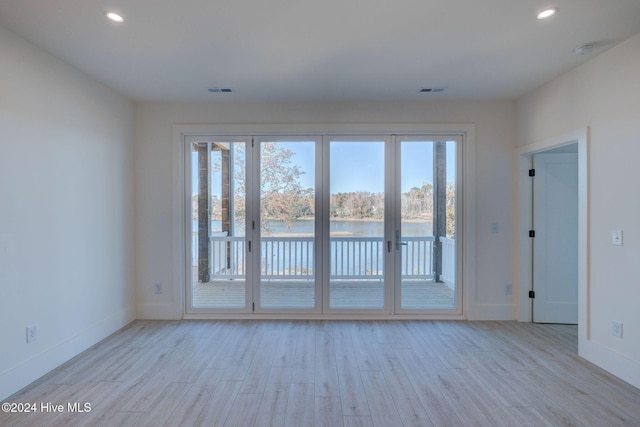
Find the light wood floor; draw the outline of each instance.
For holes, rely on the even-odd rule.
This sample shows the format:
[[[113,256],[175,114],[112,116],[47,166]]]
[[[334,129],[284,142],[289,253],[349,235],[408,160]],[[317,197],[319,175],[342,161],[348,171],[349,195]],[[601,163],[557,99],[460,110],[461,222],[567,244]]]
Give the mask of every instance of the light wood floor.
[[[182,426],[384,426],[597,426],[640,425],[640,391],[576,356],[576,326],[523,324],[510,322],[398,321],[136,321],[10,398],[7,402],[91,403],[91,413],[0,414],[0,426]]]

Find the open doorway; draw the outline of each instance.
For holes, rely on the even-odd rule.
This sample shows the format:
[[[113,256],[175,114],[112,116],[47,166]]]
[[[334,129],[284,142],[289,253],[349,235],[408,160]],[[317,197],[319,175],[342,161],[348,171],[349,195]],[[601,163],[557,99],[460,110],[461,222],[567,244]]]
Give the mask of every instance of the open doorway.
[[[587,177],[587,138],[588,130],[585,128],[566,135],[521,147],[516,152],[516,160],[518,167],[518,195],[516,222],[516,239],[518,250],[518,263],[516,267],[517,280],[519,288],[518,320],[525,322],[545,322],[545,319],[536,319],[534,308],[539,295],[535,290],[534,274],[536,254],[533,241],[538,235],[534,222],[534,186],[529,173],[535,157],[542,158],[548,154],[550,158],[575,157],[577,161],[577,207],[575,217],[577,224],[577,250],[574,270],[577,276],[577,316],[579,343],[588,337],[589,326],[587,322],[588,298],[587,250],[588,246],[587,211],[588,204]],[[560,320],[559,323],[574,323],[574,321]],[[530,237],[532,229],[536,232],[534,237]],[[559,222],[566,227],[566,222]],[[566,168],[558,167],[565,172]]]

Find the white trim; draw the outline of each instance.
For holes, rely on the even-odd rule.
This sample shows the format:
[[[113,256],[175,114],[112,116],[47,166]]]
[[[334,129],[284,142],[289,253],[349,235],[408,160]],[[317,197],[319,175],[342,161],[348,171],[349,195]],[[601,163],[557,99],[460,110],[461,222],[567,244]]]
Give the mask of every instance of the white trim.
[[[185,178],[184,133],[174,126],[173,131],[172,147],[173,157],[173,184],[172,188],[173,196],[172,253],[173,270],[172,301],[166,317],[155,317],[158,310],[153,309],[148,304],[140,308],[140,315],[148,315],[140,318],[158,318],[175,320],[181,319],[186,311],[185,281],[187,271],[185,241],[186,230],[184,197],[189,194]]]
[[[517,310],[517,319],[522,322],[530,322],[532,314],[531,304],[527,293],[531,289],[532,253],[531,243],[528,236],[532,216],[531,203],[532,191],[528,171],[531,166],[531,156],[537,153],[571,144],[577,144],[578,148],[578,255],[578,316],[579,348],[589,339],[588,258],[588,128],[582,128],[573,132],[553,138],[523,146],[515,150],[514,159],[517,187],[513,190],[518,192],[514,206],[514,248],[518,248],[518,255],[514,270],[514,290],[519,299]]]
[[[579,347],[579,356],[584,358],[637,388],[640,388],[640,363],[633,360],[599,343],[589,340],[585,340]]]
[[[181,312],[179,316],[176,316],[176,310],[175,303],[168,302],[163,304],[159,303],[153,304],[153,303],[137,305],[136,319],[141,320],[179,320],[183,318]]]
[[[476,321],[495,321],[504,320],[506,321],[514,319],[514,308],[513,304],[475,304],[472,306],[473,310],[472,317],[469,313],[466,319]]]
[[[456,245],[457,279],[457,285],[462,287],[462,293],[458,297],[458,304],[462,303],[462,312],[468,320],[479,320],[479,307],[476,303],[476,237],[475,216],[476,202],[475,197],[476,193],[475,140],[475,126],[470,126],[463,135],[461,157],[463,167],[459,168],[458,173],[457,183],[463,187],[456,193],[461,194],[461,202],[456,214],[458,218],[462,217],[461,229],[457,228],[462,234],[462,245]]]
[[[0,401],[2,401],[44,375],[48,373],[130,323],[136,318],[133,306],[124,310],[118,311],[110,316],[65,339],[51,347],[0,374]]]
[[[465,316],[461,315],[443,315],[439,314],[429,315],[407,314],[378,314],[366,312],[355,314],[344,314],[333,312],[329,314],[310,313],[304,314],[285,313],[273,314],[261,313],[247,314],[185,314],[184,320],[455,320],[466,321]]]
[[[307,123],[302,124],[177,124],[173,126],[172,150],[173,154],[173,268],[174,274],[173,299],[170,309],[164,313],[169,318],[177,319],[184,318],[300,318],[311,319],[316,318],[328,319],[332,318],[403,319],[454,319],[473,318],[475,295],[475,175],[475,125],[466,123],[435,124],[419,123]],[[208,134],[221,136],[230,135],[246,135],[250,136],[287,135],[391,135],[395,134],[412,135],[426,134],[431,135],[462,135],[462,159],[463,165],[458,172],[463,178],[458,180],[463,189],[460,207],[463,211],[458,217],[464,218],[459,227],[464,230],[459,252],[458,272],[459,284],[463,290],[458,299],[458,305],[464,314],[458,315],[441,314],[427,315],[378,314],[367,312],[352,315],[331,313],[322,315],[309,313],[302,315],[291,314],[263,315],[254,313],[245,317],[241,314],[203,314],[197,313],[185,314],[185,297],[186,287],[184,229],[184,202],[182,198],[185,190],[183,141],[185,136]],[[154,309],[148,305],[143,311],[152,319]]]

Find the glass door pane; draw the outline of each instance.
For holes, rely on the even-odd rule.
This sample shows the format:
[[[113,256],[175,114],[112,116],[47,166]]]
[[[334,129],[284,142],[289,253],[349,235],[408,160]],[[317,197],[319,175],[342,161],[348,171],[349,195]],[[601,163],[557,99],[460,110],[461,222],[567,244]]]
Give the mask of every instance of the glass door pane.
[[[190,307],[197,309],[207,308],[220,309],[243,310],[247,308],[249,295],[247,291],[246,269],[245,204],[246,143],[242,141],[227,140],[223,141],[190,142],[191,184],[191,266]]]
[[[386,145],[384,140],[331,140],[329,146],[329,249],[324,251],[329,257],[329,294],[328,303],[330,309],[385,309],[385,155]]]
[[[456,141],[406,140],[400,139],[400,229],[396,233],[396,247],[399,252],[400,310],[450,310],[456,308],[456,253],[455,246],[456,224]]]
[[[260,252],[258,309],[316,309],[316,197],[315,185],[316,173],[315,160],[316,140],[274,140],[259,141],[259,156],[260,170],[259,177],[260,199],[259,203],[260,209],[259,216]]]

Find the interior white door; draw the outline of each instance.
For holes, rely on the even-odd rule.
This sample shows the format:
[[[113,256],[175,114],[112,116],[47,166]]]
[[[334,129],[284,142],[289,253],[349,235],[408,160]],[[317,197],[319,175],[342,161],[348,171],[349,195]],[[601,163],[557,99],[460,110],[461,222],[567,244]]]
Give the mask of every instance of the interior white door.
[[[533,242],[533,288],[535,295],[533,302],[533,321],[539,323],[554,323],[577,324],[578,318],[578,167],[577,154],[573,153],[535,154],[533,159],[535,174],[533,189],[533,216],[535,235]]]

